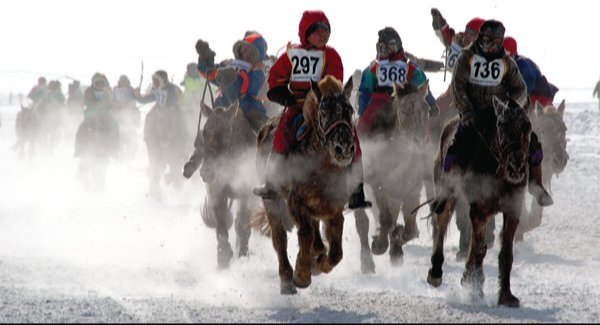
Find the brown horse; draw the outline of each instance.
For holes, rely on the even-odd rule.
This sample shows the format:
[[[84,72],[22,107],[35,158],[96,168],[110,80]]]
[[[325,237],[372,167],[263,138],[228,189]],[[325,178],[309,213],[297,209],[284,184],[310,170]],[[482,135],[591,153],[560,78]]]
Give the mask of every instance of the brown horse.
[[[544,187],[550,189],[552,176],[561,173],[565,168],[569,158],[566,148],[567,141],[566,136],[567,128],[563,119],[565,108],[565,101],[563,100],[557,108],[552,105],[542,107],[536,101],[535,108],[530,114],[532,123],[533,130],[537,135],[544,151],[544,158],[542,162],[543,183]],[[530,211],[521,218],[521,222],[517,230],[517,240],[522,240],[525,233],[534,229],[541,225],[543,207],[539,206],[536,200],[532,200]]]
[[[447,172],[443,171],[443,160],[459,126],[459,119],[455,118],[446,125],[442,134],[439,153],[435,163],[434,172],[438,205],[434,211],[434,242],[431,260],[432,266],[429,270],[427,280],[430,285],[437,287],[442,283],[443,245],[448,225],[456,202],[462,199],[471,207],[469,213],[473,230],[471,238],[468,258],[461,282],[464,286],[471,287],[475,296],[482,297],[484,280],[483,261],[487,252],[485,237],[487,223],[499,212],[503,212],[503,227],[501,235],[501,248],[499,256],[499,270],[500,288],[498,304],[514,307],[519,307],[519,301],[510,291],[510,276],[513,260],[513,241],[521,213],[527,181],[527,161],[530,138],[532,130],[530,121],[524,110],[511,100],[507,105],[494,97],[494,113],[482,109],[481,114],[490,114],[490,121],[496,120],[497,123],[471,129],[475,135],[467,145],[469,154],[456,161],[456,166]]]
[[[40,135],[40,130],[42,121],[37,111],[34,107],[26,107],[21,104],[21,111],[18,112],[16,118],[15,128],[17,140],[13,147],[14,150],[17,150],[20,158],[28,157],[26,159],[31,159],[36,153],[36,147],[39,141]]]
[[[385,253],[389,247],[390,261],[395,265],[401,264],[403,256],[402,246],[409,241],[418,236],[416,214],[411,212],[419,203],[422,181],[425,170],[433,165],[433,159],[425,163],[425,149],[428,141],[427,130],[430,109],[425,99],[428,88],[427,84],[418,89],[411,86],[403,87],[399,85],[394,85],[394,92],[388,103],[378,111],[371,129],[363,144],[365,155],[365,181],[373,190],[379,213],[377,217],[380,225],[378,234],[374,236],[371,248],[368,241],[369,223],[367,215],[363,209],[355,210],[355,221],[361,244],[361,269],[363,273],[373,273],[375,267],[371,253],[378,255]],[[396,224],[401,211],[403,215],[404,226]]]
[[[263,200],[266,218],[270,229],[273,245],[278,257],[281,294],[296,294],[296,288],[307,288],[311,282],[311,271],[329,273],[341,260],[343,255],[342,244],[342,236],[344,219],[343,212],[353,184],[348,184],[346,178],[352,167],[353,158],[357,149],[354,140],[354,130],[352,123],[353,109],[349,102],[352,85],[351,79],[343,88],[341,82],[331,76],[327,76],[317,84],[313,82],[304,104],[303,113],[309,129],[308,134],[287,158],[285,179],[276,200]],[[263,169],[266,156],[270,150],[277,119],[272,119],[260,130],[257,142],[259,152],[257,162],[259,171]],[[297,229],[299,248],[295,268],[292,268],[287,255],[287,237],[286,230],[291,230],[286,219],[288,214]],[[324,233],[329,244],[328,250],[320,237],[320,222],[324,224]],[[287,215],[284,210],[284,204],[287,208]]]
[[[250,222],[252,212],[257,206],[257,201],[252,194],[251,188],[257,181],[253,176],[252,168],[240,162],[252,161],[256,155],[255,142],[256,136],[236,102],[228,108],[217,107],[213,110],[203,103],[200,104],[202,113],[206,120],[202,135],[204,146],[203,150],[204,154],[200,174],[206,184],[207,194],[202,212],[202,219],[207,226],[215,229],[217,240],[217,259],[219,268],[227,268],[233,256],[233,251],[229,242],[229,231],[233,223],[233,217],[230,211],[233,201],[237,201],[237,211],[235,220],[236,242],[239,257],[248,256],[248,244],[251,233]]]

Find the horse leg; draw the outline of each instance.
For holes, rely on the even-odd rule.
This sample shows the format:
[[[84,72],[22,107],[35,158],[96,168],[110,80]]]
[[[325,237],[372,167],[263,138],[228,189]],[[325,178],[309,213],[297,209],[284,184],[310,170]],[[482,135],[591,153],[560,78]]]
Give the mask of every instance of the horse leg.
[[[384,254],[387,250],[389,246],[389,234],[392,229],[393,225],[392,214],[389,207],[387,198],[385,196],[380,190],[375,190],[375,199],[379,208],[379,232],[373,239],[371,247],[372,253],[376,255],[380,255]]]
[[[482,264],[487,252],[487,244],[485,240],[487,224],[490,218],[494,218],[494,214],[486,216],[479,210],[471,206],[470,211],[470,217],[472,225],[472,231],[469,254],[466,264],[466,269],[462,276],[461,283],[464,286],[469,287],[473,296],[479,298],[483,297],[483,286],[485,279]]]
[[[318,220],[312,218],[311,222],[314,233],[314,240],[312,250],[313,256],[312,275],[318,275],[321,273],[317,266],[316,262],[319,257],[326,254],[326,248],[323,242],[320,230],[320,224]]]
[[[307,216],[302,216],[302,222],[297,225],[298,229],[297,231],[299,250],[297,255],[293,278],[294,284],[299,288],[307,288],[311,283],[311,273],[313,258],[312,250],[314,239],[314,230],[310,221],[309,221]]]
[[[453,212],[454,200],[447,200],[445,206],[440,214],[434,214],[432,218],[433,226],[433,247],[431,259],[432,266],[428,272],[427,282],[434,287],[438,287],[441,285],[443,272],[442,268],[444,260],[444,255],[443,251],[445,238],[450,220]]]
[[[519,222],[518,214],[513,211],[503,213],[504,223],[501,235],[501,247],[499,255],[499,271],[500,289],[498,301],[498,305],[503,305],[509,307],[519,307],[520,303],[518,298],[517,298],[511,293],[510,284],[510,278],[513,262],[513,242],[516,230]]]
[[[217,260],[219,269],[224,269],[229,267],[230,260],[233,256],[233,251],[229,242],[228,235],[230,224],[227,219],[229,212],[227,204],[227,197],[223,193],[219,193],[214,197],[214,209],[216,217],[216,225],[215,229],[217,238]]]
[[[400,211],[401,203],[399,199],[387,201],[389,202],[389,210],[391,214],[392,218],[392,223],[393,227],[389,234],[390,245],[389,247],[390,263],[394,266],[401,266],[403,263],[403,252],[402,247],[404,243],[403,240],[403,235],[405,231],[406,225],[398,225],[398,218]]]
[[[357,209],[354,213],[355,219],[355,223],[360,242],[361,248],[360,258],[361,262],[361,272],[364,274],[371,273],[375,273],[375,266],[371,252],[369,244],[368,236],[369,228],[369,220],[365,210],[363,209]]]
[[[341,211],[331,218],[325,221],[325,234],[329,244],[329,250],[328,254],[319,256],[317,263],[319,270],[325,273],[329,273],[343,258],[342,240],[344,217]]]
[[[271,232],[272,243],[278,259],[280,283],[280,294],[293,294],[297,293],[296,288],[293,282],[293,270],[287,255],[287,234],[285,229],[281,220],[283,211],[280,208],[282,205],[279,198],[277,201],[263,200],[264,205]]]
[[[456,224],[460,234],[459,237],[459,249],[456,255],[456,261],[464,261],[468,254],[469,243],[471,236],[472,231],[472,227],[471,222],[469,216],[469,208],[464,200],[459,200],[456,205]]]
[[[243,199],[239,201],[239,206],[237,214],[235,221],[236,239],[236,246],[238,246],[238,257],[248,256],[248,245],[249,239],[251,235],[250,223],[251,213],[248,203],[247,199]]]

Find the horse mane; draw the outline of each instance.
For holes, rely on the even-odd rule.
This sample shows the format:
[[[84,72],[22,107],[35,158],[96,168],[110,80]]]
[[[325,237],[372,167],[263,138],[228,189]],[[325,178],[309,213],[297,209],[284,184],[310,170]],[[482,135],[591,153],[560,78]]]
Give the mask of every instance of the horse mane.
[[[322,97],[320,98],[330,95],[339,94],[343,92],[343,83],[331,75],[326,75],[323,79],[318,82],[318,88]],[[316,94],[311,90],[307,95],[303,108],[304,117],[308,125],[313,125],[314,119],[316,115],[316,111],[319,106],[319,100]]]

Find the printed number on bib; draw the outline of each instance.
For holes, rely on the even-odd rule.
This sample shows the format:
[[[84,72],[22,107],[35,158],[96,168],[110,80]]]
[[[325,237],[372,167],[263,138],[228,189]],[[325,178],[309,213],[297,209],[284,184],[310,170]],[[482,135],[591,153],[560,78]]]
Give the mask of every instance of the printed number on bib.
[[[252,67],[250,63],[244,61],[238,60],[234,60],[229,63],[229,66],[234,68],[238,73],[243,70],[247,72],[250,71],[251,67]]]
[[[387,87],[391,87],[395,83],[402,84],[406,82],[406,76],[408,67],[406,63],[402,61],[393,61],[383,60],[379,62],[377,69],[377,78],[379,86]]]
[[[453,68],[461,52],[461,47],[453,41],[448,49],[448,54],[446,62],[446,64],[448,68]]]
[[[292,66],[291,81],[319,81],[322,75],[324,60],[324,51],[309,51],[302,49],[290,49],[288,53]]]
[[[474,84],[482,86],[495,86],[499,85],[505,72],[505,62],[501,59],[497,59],[492,61],[488,61],[484,58],[480,56],[474,55],[471,61],[471,68],[469,81]]]

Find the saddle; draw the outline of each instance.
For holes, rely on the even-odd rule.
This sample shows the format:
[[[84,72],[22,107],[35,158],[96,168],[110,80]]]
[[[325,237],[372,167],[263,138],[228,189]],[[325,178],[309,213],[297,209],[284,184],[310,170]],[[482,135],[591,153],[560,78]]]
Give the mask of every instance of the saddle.
[[[300,114],[294,118],[292,123],[292,127],[297,141],[300,142],[306,138],[306,137],[309,133],[310,129],[307,124],[303,114]]]

